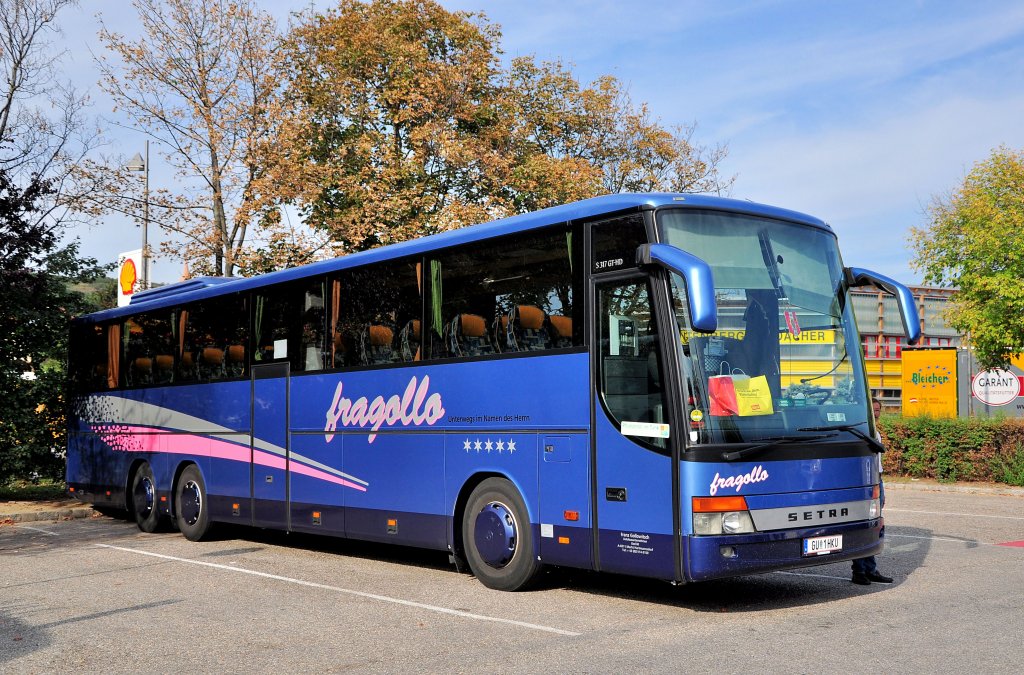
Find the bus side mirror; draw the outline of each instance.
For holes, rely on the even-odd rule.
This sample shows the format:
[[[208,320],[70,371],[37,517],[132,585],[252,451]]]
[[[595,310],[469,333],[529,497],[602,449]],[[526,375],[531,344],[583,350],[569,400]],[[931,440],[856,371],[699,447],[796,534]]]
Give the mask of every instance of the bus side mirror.
[[[916,304],[912,293],[907,287],[886,276],[861,268],[850,268],[845,269],[849,287],[857,287],[869,285],[874,285],[895,296],[899,307],[902,321],[909,345],[914,345],[918,343],[921,337],[921,326]]]
[[[717,309],[712,271],[709,265],[701,259],[685,251],[669,245],[668,244],[643,244],[637,248],[637,263],[642,266],[656,265],[677,273],[685,280],[687,297],[691,316],[691,323],[694,330],[703,333],[713,333],[717,328]]]

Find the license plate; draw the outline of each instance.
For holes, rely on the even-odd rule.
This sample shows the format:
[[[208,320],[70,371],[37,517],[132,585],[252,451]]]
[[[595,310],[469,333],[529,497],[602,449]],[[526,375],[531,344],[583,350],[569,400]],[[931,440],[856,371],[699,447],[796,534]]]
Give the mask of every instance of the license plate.
[[[836,552],[842,550],[842,535],[825,536],[803,539],[803,556],[823,555]]]

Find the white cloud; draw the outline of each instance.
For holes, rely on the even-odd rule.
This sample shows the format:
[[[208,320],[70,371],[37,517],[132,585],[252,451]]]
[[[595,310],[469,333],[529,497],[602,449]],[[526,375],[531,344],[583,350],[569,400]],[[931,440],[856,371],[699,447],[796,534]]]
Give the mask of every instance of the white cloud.
[[[942,102],[922,101],[917,107],[896,109],[842,128],[831,128],[811,134],[792,133],[753,144],[734,144],[727,169],[741,174],[733,194],[811,213],[830,222],[842,238],[843,249],[866,262],[876,257],[886,261],[882,272],[908,282],[917,279],[909,267],[906,240],[910,227],[924,225],[924,208],[933,197],[956,187],[970,167],[1001,144],[1024,148],[1024,131],[1019,122],[1024,103],[1024,93],[1017,92],[1008,96],[983,99],[952,96]]]

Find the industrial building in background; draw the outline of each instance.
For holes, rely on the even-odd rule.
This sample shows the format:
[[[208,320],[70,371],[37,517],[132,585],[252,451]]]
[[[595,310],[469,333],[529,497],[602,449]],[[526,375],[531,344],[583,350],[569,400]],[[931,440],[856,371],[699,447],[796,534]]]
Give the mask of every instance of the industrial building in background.
[[[898,309],[894,298],[880,291],[852,290],[851,294],[872,394],[883,402],[883,410],[911,415],[925,414],[940,417],[997,416],[1024,417],[1024,400],[1021,396],[1024,360],[1014,359],[1009,371],[981,371],[963,335],[945,321],[944,314],[948,304],[955,294],[955,290],[911,285],[918,307],[923,335],[918,347],[907,348]]]

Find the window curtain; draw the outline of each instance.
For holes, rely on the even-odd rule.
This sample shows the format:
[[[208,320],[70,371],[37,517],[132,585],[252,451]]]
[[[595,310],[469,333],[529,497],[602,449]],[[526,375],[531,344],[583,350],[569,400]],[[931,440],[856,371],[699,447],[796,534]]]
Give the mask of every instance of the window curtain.
[[[431,299],[432,321],[433,329],[439,336],[443,336],[442,305],[442,266],[440,261],[436,260],[430,260],[431,276]]]
[[[121,346],[121,328],[120,324],[111,324],[108,328],[107,338],[108,358],[108,366],[107,383],[109,389],[116,389],[119,385],[119,369]]]

